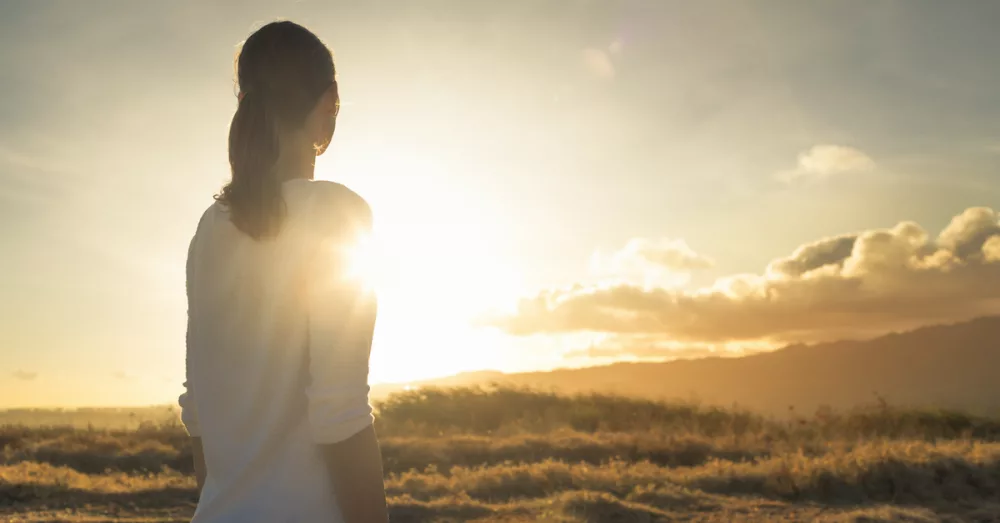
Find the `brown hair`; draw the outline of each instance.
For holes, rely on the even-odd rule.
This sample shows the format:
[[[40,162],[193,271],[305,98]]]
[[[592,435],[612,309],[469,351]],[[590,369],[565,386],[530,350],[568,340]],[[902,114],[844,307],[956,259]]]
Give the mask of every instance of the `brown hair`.
[[[302,26],[288,21],[268,23],[256,31],[243,43],[235,61],[236,76],[240,92],[238,106],[231,123],[229,138],[229,158],[232,179],[215,198],[230,210],[231,220],[238,229],[256,239],[272,236],[278,232],[285,212],[281,191],[282,175],[275,170],[280,150],[281,131],[300,128],[321,96],[336,81],[332,53],[317,36]]]

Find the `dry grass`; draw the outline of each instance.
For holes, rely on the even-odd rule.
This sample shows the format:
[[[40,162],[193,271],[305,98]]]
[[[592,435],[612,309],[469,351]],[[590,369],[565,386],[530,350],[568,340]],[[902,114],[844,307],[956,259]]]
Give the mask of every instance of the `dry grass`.
[[[598,395],[567,397],[515,389],[407,392],[379,405],[379,421],[393,521],[840,521],[1000,521],[1000,422],[948,412],[897,411],[883,404],[841,415],[825,410],[807,418],[768,419],[746,412],[684,404],[670,404]],[[10,426],[0,429],[3,462],[0,466],[0,521],[182,521],[191,514],[195,501],[187,437],[175,422],[129,430]]]

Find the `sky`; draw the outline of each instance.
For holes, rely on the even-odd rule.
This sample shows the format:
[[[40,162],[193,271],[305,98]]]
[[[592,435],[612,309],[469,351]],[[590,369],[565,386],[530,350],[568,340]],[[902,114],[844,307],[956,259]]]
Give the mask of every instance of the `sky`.
[[[344,183],[370,201],[376,221],[370,273],[381,300],[370,374],[373,382],[402,382],[480,369],[516,371],[634,360],[745,353],[793,343],[853,337],[1000,312],[1000,69],[994,54],[1000,47],[1000,3],[903,1],[866,2],[426,1],[210,3],[40,0],[0,6],[0,293],[0,407],[152,404],[174,401],[183,381],[185,310],[183,260],[198,219],[228,176],[226,137],[236,103],[232,64],[237,45],[254,29],[274,19],[292,19],[312,29],[334,50],[343,105],[332,147],[317,163],[317,177]]]

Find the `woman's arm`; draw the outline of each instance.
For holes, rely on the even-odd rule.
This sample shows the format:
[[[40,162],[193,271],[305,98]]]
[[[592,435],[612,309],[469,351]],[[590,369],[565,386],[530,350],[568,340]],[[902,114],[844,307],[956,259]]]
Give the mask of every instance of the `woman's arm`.
[[[193,461],[194,463],[194,470],[196,478],[198,491],[200,493],[204,486],[207,475],[207,469],[203,449],[201,437],[192,437],[191,440]]]
[[[372,410],[368,400],[369,387],[367,383],[370,351],[375,320],[375,297],[358,285],[348,284],[325,289],[325,297],[315,297],[313,312],[323,311],[323,315],[310,316],[310,365],[311,383],[308,389],[310,424],[314,439],[321,446],[334,488],[334,493],[347,523],[380,523],[388,521],[381,462],[381,455],[373,425]]]
[[[373,426],[369,426],[360,432],[341,442],[322,446],[323,452],[332,480],[342,514],[348,523],[383,523],[388,521],[387,507],[381,463],[381,454]]]
[[[309,422],[314,441],[319,444],[323,452],[338,504],[347,523],[385,523],[388,518],[381,463],[381,455],[373,425],[372,409],[369,402],[368,371],[377,307],[374,293],[361,282],[347,274],[345,260],[356,239],[370,231],[370,211],[362,204],[359,212],[350,216],[339,215],[337,232],[324,241],[315,259],[309,284],[309,366],[310,382],[307,388]]]
[[[194,387],[190,380],[191,349],[192,309],[190,286],[194,264],[194,258],[197,233],[190,242],[186,262],[186,283],[185,287],[188,306],[187,310],[188,316],[185,338],[186,351],[185,356],[185,382],[183,383],[184,391],[178,398],[178,403],[181,409],[181,420],[191,439],[193,463],[199,495],[203,488],[207,475],[207,467],[204,455]],[[199,222],[198,229],[207,215],[207,210]]]
[[[181,408],[181,419],[184,426],[190,437],[194,469],[197,481],[198,491],[200,493],[204,485],[207,475],[207,466],[205,460],[196,406],[193,396],[194,391],[188,382],[184,382],[185,392],[180,395],[178,402]]]

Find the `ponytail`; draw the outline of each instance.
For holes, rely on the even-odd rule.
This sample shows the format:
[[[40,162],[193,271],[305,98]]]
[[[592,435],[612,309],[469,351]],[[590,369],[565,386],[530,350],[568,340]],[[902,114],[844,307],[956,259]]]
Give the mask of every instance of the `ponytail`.
[[[237,228],[255,239],[270,237],[278,232],[284,213],[284,203],[281,196],[281,183],[275,169],[279,152],[277,123],[269,111],[265,100],[261,93],[245,93],[241,97],[230,127],[229,140],[229,159],[233,179],[215,199],[226,204],[231,214],[231,220]]]

